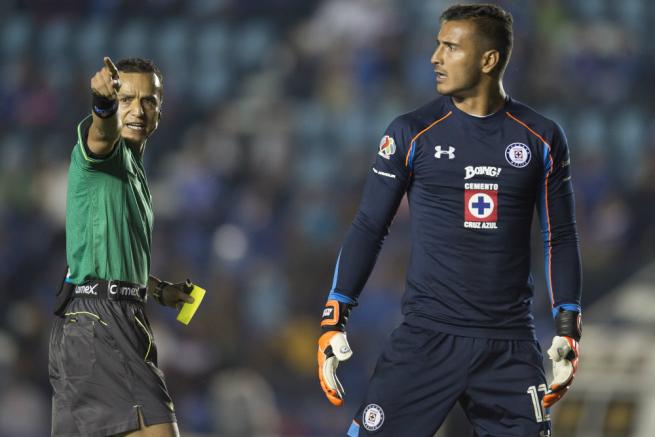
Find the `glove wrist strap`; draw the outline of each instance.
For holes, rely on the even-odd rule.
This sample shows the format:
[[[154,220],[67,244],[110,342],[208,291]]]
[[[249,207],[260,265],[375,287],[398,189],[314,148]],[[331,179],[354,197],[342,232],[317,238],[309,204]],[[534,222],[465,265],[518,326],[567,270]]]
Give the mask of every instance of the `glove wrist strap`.
[[[566,336],[572,338],[577,341],[580,341],[582,330],[581,314],[579,312],[561,309],[557,315],[555,320],[556,334],[559,336]]]
[[[323,313],[321,324],[322,331],[345,331],[345,327],[353,305],[331,299],[327,301]]]

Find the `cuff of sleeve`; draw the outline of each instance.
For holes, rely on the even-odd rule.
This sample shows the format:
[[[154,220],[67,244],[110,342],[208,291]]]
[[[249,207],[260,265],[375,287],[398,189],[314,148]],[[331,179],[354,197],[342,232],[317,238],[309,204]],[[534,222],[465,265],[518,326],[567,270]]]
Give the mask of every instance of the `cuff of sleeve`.
[[[357,304],[355,300],[347,296],[331,290],[328,296],[328,300],[335,300],[344,303],[353,305]]]
[[[555,318],[561,309],[562,310],[574,311],[575,312],[581,313],[581,306],[577,304],[564,303],[556,306],[552,308],[552,314],[553,318]]]

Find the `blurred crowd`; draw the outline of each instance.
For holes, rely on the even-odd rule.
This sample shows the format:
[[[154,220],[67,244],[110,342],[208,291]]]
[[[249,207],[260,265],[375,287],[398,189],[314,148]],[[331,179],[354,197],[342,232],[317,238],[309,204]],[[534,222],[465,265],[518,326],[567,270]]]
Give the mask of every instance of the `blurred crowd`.
[[[335,409],[324,399],[316,378],[315,355],[319,318],[331,281],[336,254],[359,201],[362,184],[384,129],[396,115],[408,112],[436,96],[431,59],[440,13],[452,0],[151,0],[131,3],[126,0],[8,0],[0,8],[0,297],[0,435],[33,437],[49,434],[50,388],[47,377],[47,351],[53,296],[65,268],[64,225],[67,169],[78,123],[90,110],[89,80],[107,54],[115,60],[133,56],[152,58],[164,73],[163,121],[147,146],[145,158],[155,213],[152,273],[175,282],[189,277],[209,291],[190,326],[177,324],[174,312],[148,304],[159,352],[183,431],[234,437],[267,435],[320,436],[343,435],[358,404],[381,344],[398,321],[409,243],[407,206],[402,204],[374,272],[351,319],[349,333],[355,356],[339,370],[348,393],[345,408]],[[559,122],[569,136],[584,268],[584,305],[590,304],[655,255],[655,151],[654,112],[655,42],[649,36],[655,5],[645,0],[523,1],[498,1],[515,15],[515,48],[505,79],[507,93]],[[543,283],[541,242],[535,227],[533,264],[538,285],[534,304],[541,336],[551,336],[547,298]]]

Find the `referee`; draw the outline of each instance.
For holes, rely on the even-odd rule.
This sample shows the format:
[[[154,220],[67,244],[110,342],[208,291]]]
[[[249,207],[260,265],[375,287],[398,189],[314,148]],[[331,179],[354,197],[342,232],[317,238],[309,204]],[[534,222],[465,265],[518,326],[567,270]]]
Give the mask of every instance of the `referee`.
[[[158,437],[179,436],[174,408],[162,372],[157,366],[157,353],[144,306],[148,293],[162,305],[177,307],[194,299],[185,293],[183,284],[172,284],[149,275],[153,219],[151,199],[143,164],[143,155],[147,140],[157,127],[161,116],[162,94],[162,74],[151,61],[137,58],[125,59],[115,64],[106,56],[103,68],[91,78],[92,113],[77,126],[77,143],[72,151],[67,190],[66,237],[68,273],[60,291],[49,347],[49,377],[53,387],[52,436],[100,437],[116,435]]]

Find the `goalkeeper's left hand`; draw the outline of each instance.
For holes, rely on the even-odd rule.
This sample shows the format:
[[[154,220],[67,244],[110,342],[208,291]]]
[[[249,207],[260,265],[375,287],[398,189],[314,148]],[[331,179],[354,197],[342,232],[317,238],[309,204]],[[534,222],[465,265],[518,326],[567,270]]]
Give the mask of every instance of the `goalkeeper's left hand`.
[[[579,353],[578,343],[581,336],[581,315],[577,312],[565,310],[561,310],[556,318],[556,330],[557,334],[553,339],[552,345],[547,352],[552,361],[553,371],[553,380],[544,396],[542,403],[544,408],[550,408],[564,396],[569,390],[574,379],[578,367]]]
[[[321,325],[323,332],[318,341],[318,350],[317,354],[318,364],[318,375],[321,386],[326,396],[331,403],[336,406],[342,406],[345,391],[337,376],[336,371],[340,362],[348,360],[353,353],[348,343],[345,331],[345,327],[352,305],[329,299],[324,310]]]

